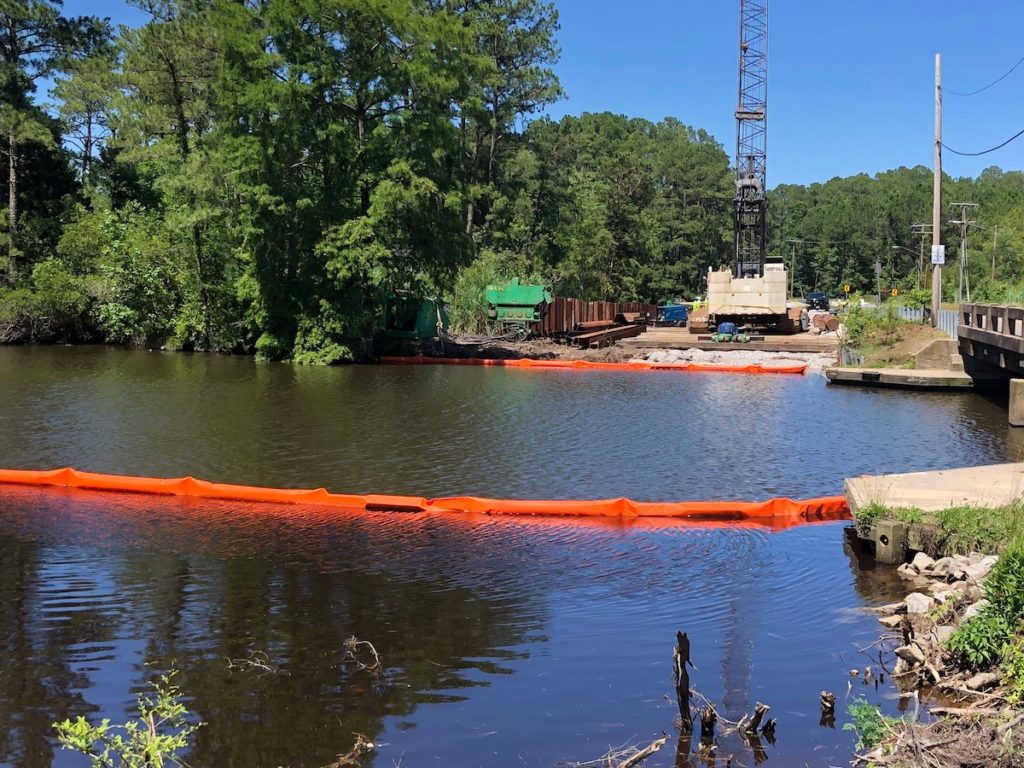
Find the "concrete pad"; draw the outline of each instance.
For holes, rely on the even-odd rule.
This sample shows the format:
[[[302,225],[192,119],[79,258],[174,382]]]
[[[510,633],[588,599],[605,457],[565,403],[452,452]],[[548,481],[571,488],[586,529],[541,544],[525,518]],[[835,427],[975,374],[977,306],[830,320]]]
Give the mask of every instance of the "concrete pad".
[[[908,369],[886,368],[876,369],[845,367],[826,368],[825,375],[831,383],[883,387],[915,389],[943,389],[972,390],[974,386],[974,379],[962,372],[946,369]]]
[[[935,511],[961,505],[984,507],[1003,506],[1024,497],[1024,462],[967,468],[853,478],[845,480],[845,494],[854,514],[873,503],[877,503],[896,508],[916,508],[926,511]]]

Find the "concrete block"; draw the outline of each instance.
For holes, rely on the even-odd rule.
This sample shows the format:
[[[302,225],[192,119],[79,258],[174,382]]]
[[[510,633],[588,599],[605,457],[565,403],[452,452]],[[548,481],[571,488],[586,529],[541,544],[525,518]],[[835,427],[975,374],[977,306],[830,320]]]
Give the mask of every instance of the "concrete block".
[[[1010,382],[1009,399],[1009,413],[1008,420],[1010,425],[1019,427],[1024,425],[1024,379],[1012,379]]]
[[[878,562],[891,564],[903,562],[907,543],[907,524],[890,520],[883,520],[876,523],[874,531],[875,551],[875,557]]]
[[[915,354],[915,368],[920,369],[943,370],[951,370],[952,356],[959,356],[957,341],[953,339],[937,339],[930,342]]]

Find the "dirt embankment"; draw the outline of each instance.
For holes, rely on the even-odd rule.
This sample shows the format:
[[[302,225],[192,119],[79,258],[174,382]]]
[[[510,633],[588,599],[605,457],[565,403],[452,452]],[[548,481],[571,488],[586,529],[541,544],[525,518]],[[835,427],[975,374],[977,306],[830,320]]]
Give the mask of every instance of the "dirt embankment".
[[[914,368],[916,354],[933,340],[949,338],[944,331],[923,324],[906,322],[891,329],[873,328],[855,343],[854,348],[864,358],[862,363],[858,363],[858,367],[877,368]]]

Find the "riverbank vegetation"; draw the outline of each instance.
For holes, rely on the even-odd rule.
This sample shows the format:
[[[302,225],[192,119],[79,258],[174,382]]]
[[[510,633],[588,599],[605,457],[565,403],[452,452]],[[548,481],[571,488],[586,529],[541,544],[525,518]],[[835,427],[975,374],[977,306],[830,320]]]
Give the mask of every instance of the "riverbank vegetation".
[[[856,365],[872,368],[915,368],[915,355],[931,341],[948,337],[945,333],[928,325],[903,319],[899,316],[895,302],[886,303],[881,309],[861,306],[859,296],[854,296],[840,318],[845,330],[842,343],[856,353],[862,360]]]
[[[852,713],[861,742],[857,749],[874,750],[860,759],[872,765],[984,765],[1017,766],[1024,763],[1024,743],[1018,733],[1024,720],[1021,708],[1024,703],[1024,506],[1018,502],[988,510],[963,506],[927,513],[917,509],[894,509],[875,503],[857,512],[857,525],[863,528],[883,519],[897,519],[911,527],[911,539],[921,551],[911,563],[900,567],[901,574],[913,580],[917,591],[905,600],[907,616],[894,616],[888,626],[900,630],[903,646],[894,650],[898,660],[892,679],[906,691],[925,681],[955,698],[954,705],[932,709],[943,718],[935,723],[921,723],[916,717],[891,720],[865,706]],[[999,557],[981,557],[980,552]]]
[[[861,530],[868,530],[880,519],[892,519],[905,523],[913,529],[913,540],[921,542],[921,550],[934,557],[958,554],[965,555],[973,551],[997,553],[1012,543],[1024,541],[1024,501],[984,508],[967,505],[952,507],[932,512],[925,512],[920,509],[892,507],[883,503],[873,503],[857,510],[856,523]]]
[[[513,276],[546,282],[558,293],[588,299],[660,301],[702,293],[705,271],[730,263],[732,182],[727,153],[711,134],[670,117],[658,123],[609,114],[537,117],[564,94],[556,75],[558,16],[554,4],[540,0],[405,3],[281,0],[251,5],[209,0],[141,0],[146,23],[130,29],[93,17],[68,18],[52,0],[13,0],[0,10],[1,91],[0,149],[8,159],[0,171],[9,193],[0,211],[0,343],[101,341],[253,353],[265,358],[327,363],[355,358],[383,319],[384,302],[398,290],[451,299],[457,324],[480,325],[480,285]],[[885,288],[920,283],[917,261],[893,246],[917,249],[910,227],[930,210],[930,171],[903,168],[871,177],[863,175],[808,186],[780,185],[769,196],[772,251],[795,267],[795,290],[874,289],[873,262],[882,261]],[[947,195],[979,202],[986,222],[1001,225],[991,275],[984,246],[971,253],[976,298],[1001,297],[1024,273],[1024,237],[1014,229],[1024,210],[1024,174],[990,169],[976,179],[946,179]]]

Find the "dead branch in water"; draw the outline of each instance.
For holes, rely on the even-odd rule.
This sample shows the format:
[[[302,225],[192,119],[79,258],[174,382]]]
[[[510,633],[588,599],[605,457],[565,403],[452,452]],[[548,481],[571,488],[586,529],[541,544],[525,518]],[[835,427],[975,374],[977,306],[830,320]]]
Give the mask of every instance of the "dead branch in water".
[[[346,651],[345,662],[354,664],[361,671],[365,671],[380,677],[383,673],[383,668],[380,656],[372,643],[350,636],[343,644]]]
[[[358,768],[361,764],[361,758],[375,749],[376,745],[365,736],[359,733],[354,733],[356,740],[349,752],[337,755],[335,761],[324,766],[321,768]]]
[[[228,671],[255,671],[258,675],[277,674],[282,671],[271,664],[269,657],[264,651],[256,651],[246,658],[226,658]]]
[[[645,747],[641,748],[633,745],[628,745],[623,747],[611,748],[601,757],[590,761],[561,763],[569,768],[632,768],[661,749],[668,737],[664,736],[654,740]]]

